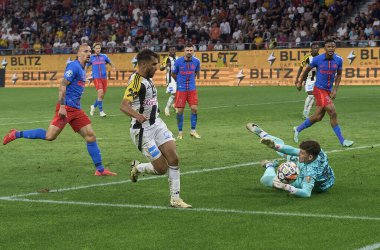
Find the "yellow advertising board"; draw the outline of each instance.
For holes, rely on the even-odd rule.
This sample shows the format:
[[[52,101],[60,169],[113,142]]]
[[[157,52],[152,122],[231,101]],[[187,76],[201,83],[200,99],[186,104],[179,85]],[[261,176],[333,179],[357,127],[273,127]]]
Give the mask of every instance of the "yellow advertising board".
[[[294,84],[300,61],[310,49],[279,49],[273,50],[230,51],[214,52],[196,52],[196,56],[201,62],[200,76],[197,82],[198,86],[244,86],[248,85],[257,86],[290,86]],[[66,64],[69,59],[74,59],[76,55],[22,55],[18,56],[4,56],[8,64],[6,71],[6,87],[38,87],[42,86],[51,87],[58,86],[61,81]],[[343,69],[342,85],[379,85],[380,63],[380,48],[345,48],[337,49],[336,53],[342,57],[344,62]],[[108,77],[110,86],[125,86],[130,74],[135,71],[131,63],[134,53],[124,54],[107,54],[117,68],[116,72],[109,68]],[[154,80],[157,85],[165,85],[165,73],[157,70]],[[226,60],[227,66],[223,67],[217,67],[218,53]],[[165,57],[166,53],[160,53],[161,60]],[[182,56],[183,52],[178,52],[177,56]],[[319,53],[325,53],[322,47]],[[13,84],[12,78],[18,80]]]

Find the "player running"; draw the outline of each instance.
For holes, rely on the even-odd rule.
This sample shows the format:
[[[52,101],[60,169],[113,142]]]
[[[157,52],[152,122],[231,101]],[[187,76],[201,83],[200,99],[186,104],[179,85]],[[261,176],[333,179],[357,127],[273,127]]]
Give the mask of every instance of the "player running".
[[[151,79],[152,79],[157,69],[159,55],[148,49],[140,51],[137,55],[138,70],[131,75],[120,109],[124,113],[132,118],[131,123],[130,134],[133,142],[136,146],[150,161],[149,163],[141,163],[136,160],[132,161],[130,175],[132,182],[137,182],[139,174],[164,175],[167,171],[171,198],[170,203],[172,207],[181,208],[191,208],[191,206],[183,201],[180,197],[180,180],[179,161],[173,136],[171,132],[163,121],[158,116],[158,111],[157,90]]]
[[[174,66],[175,62],[178,58],[176,55],[176,48],[175,46],[171,46],[170,48],[169,46],[169,55],[164,58],[160,67],[160,71],[162,71],[166,69],[166,82],[167,86],[166,93],[169,93],[170,95],[167,102],[166,106],[164,110],[166,116],[170,116],[170,108],[172,105],[174,101],[177,88],[177,84],[175,80],[172,76],[172,70]]]
[[[345,147],[353,146],[354,142],[343,138],[340,127],[338,123],[337,114],[333,101],[336,97],[338,88],[341,80],[342,72],[343,59],[335,53],[336,46],[335,41],[331,39],[326,39],[324,48],[326,53],[314,57],[311,63],[306,68],[302,75],[301,80],[296,83],[299,90],[302,88],[302,83],[306,78],[312,68],[317,68],[316,80],[313,92],[316,102],[316,109],[313,115],[305,120],[301,125],[293,128],[294,134],[294,141],[298,142],[299,133],[303,130],[322,120],[326,112],[329,114],[331,127],[338,138],[341,145]],[[333,85],[335,79],[335,85]]]
[[[297,178],[293,183],[287,184],[282,183],[276,176],[276,172],[275,168],[279,165],[277,161],[263,161],[262,166],[266,169],[263,176],[261,177],[260,182],[267,187],[273,187],[284,190],[295,196],[302,197],[310,197],[312,192],[325,192],[331,188],[334,184],[335,180],[334,172],[329,164],[327,156],[320,147],[319,143],[315,141],[304,141],[296,148],[285,144],[282,140],[267,133],[255,124],[249,122],[246,126],[248,130],[260,137],[262,143],[275,150],[280,155],[290,161],[295,162],[300,169],[300,173]]]
[[[63,79],[59,89],[59,101],[56,106],[55,115],[50,125],[47,130],[42,129],[38,129],[19,131],[13,129],[3,138],[3,144],[5,145],[12,141],[20,138],[33,139],[40,139],[50,141],[52,141],[56,139],[68,122],[73,130],[81,135],[87,141],[87,149],[92,159],[96,169],[95,174],[97,176],[118,175],[110,171],[103,166],[101,153],[96,141],[96,137],[90,121],[88,117],[81,108],[81,99],[84,89],[86,80],[85,63],[89,61],[91,53],[91,48],[87,44],[83,44],[79,47],[77,59],[66,65],[66,67]]]
[[[93,47],[95,54],[91,55],[90,60],[86,65],[86,71],[89,66],[92,66],[92,76],[97,93],[97,98],[94,104],[90,106],[90,115],[93,116],[95,111],[98,106],[99,108],[99,115],[105,118],[106,114],[103,110],[103,102],[107,89],[108,82],[107,79],[107,73],[106,64],[110,64],[114,72],[116,69],[115,65],[111,61],[106,54],[101,53],[101,43],[94,43]]]
[[[316,70],[314,67],[309,73],[305,82],[305,92],[308,94],[306,99],[305,100],[304,108],[302,117],[305,119],[309,117],[310,111],[313,105],[315,99],[313,94],[313,90],[316,77]],[[311,44],[311,49],[310,53],[306,54],[300,64],[300,67],[298,71],[295,84],[297,85],[297,83],[304,67],[309,65],[312,62],[313,58],[319,55],[319,46],[316,42]],[[298,90],[300,91],[299,87]]]

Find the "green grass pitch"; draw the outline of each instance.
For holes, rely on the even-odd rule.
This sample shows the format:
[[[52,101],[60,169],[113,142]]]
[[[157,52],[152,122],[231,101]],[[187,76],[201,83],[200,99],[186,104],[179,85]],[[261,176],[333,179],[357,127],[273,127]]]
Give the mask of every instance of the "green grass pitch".
[[[169,208],[169,194],[166,176],[157,177],[145,176],[136,183],[129,182],[129,162],[134,159],[147,161],[132,144],[129,133],[129,119],[118,110],[125,88],[109,88],[104,103],[107,118],[93,117],[92,122],[106,167],[119,173],[118,177],[96,177],[84,140],[67,126],[57,140],[52,142],[21,139],[0,147],[1,180],[0,185],[0,249],[354,249],[380,243],[380,176],[379,172],[380,152],[380,86],[355,87],[341,86],[335,101],[343,136],[356,142],[352,148],[346,149],[341,147],[330,126],[328,114],[323,121],[300,133],[300,140],[317,139],[327,153],[336,175],[336,185],[326,194],[314,194],[308,199],[290,197],[284,192],[266,188],[258,182],[264,170],[257,164],[260,160],[277,158],[276,154],[259,143],[258,138],[246,130],[245,124],[254,121],[268,132],[283,139],[288,144],[296,146],[292,139],[292,127],[300,124],[304,101],[306,94],[291,87],[199,87],[199,115],[197,132],[203,137],[199,141],[190,137],[190,109],[185,110],[184,139],[177,142],[181,171],[181,196],[187,202],[193,205],[193,209],[183,210]],[[57,88],[25,89],[6,89],[0,89],[0,136],[5,135],[12,127],[21,130],[47,127],[53,115],[58,93]],[[96,96],[94,88],[87,88],[81,103],[87,113]],[[177,134],[175,115],[165,117],[161,116],[175,135]],[[159,88],[159,102],[162,112],[168,96],[163,88]]]

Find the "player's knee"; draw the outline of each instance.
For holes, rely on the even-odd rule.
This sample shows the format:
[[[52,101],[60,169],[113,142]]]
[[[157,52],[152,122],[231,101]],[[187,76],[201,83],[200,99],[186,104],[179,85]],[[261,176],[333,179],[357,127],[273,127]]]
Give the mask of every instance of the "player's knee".
[[[85,138],[86,142],[95,142],[96,140],[96,136],[93,134],[87,134]]]
[[[318,115],[316,118],[317,122],[321,121],[323,119],[323,115]]]
[[[261,182],[264,186],[268,187],[272,187],[273,185],[273,181],[275,177],[276,176],[264,175],[263,175],[260,180],[260,184]]]
[[[54,141],[57,137],[57,135],[52,135],[46,134],[45,140],[48,141]]]
[[[169,166],[179,166],[179,160],[177,155],[175,155],[175,156],[169,159],[167,159]]]

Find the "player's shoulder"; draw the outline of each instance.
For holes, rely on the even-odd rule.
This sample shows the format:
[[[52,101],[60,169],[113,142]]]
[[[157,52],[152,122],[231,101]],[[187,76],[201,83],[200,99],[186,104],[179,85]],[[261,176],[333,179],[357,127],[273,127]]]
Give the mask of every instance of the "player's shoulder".
[[[129,84],[132,84],[132,87],[137,88],[143,83],[147,81],[145,78],[136,72],[134,72],[131,76],[129,82]]]
[[[337,54],[334,54],[334,59],[340,62],[343,62],[343,58]]]
[[[200,61],[197,57],[193,56],[193,60],[197,63],[200,63]]]

